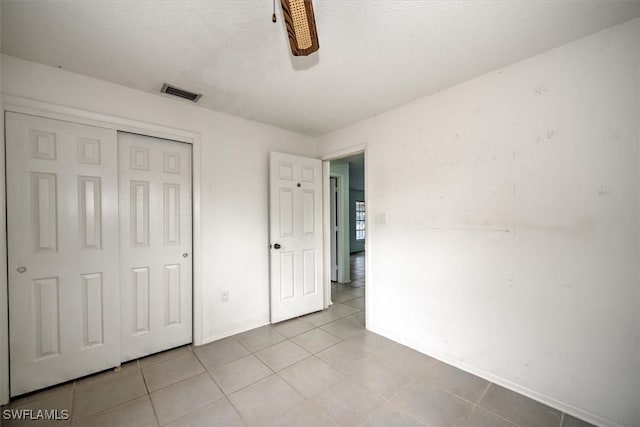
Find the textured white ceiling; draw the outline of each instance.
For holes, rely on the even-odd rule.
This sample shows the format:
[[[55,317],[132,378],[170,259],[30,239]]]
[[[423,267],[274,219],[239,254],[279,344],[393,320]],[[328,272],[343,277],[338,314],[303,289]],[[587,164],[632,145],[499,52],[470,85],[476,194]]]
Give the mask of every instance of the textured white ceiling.
[[[165,81],[186,89],[204,93],[201,106],[312,135],[320,135],[484,73],[528,57],[640,15],[640,1],[586,0],[536,1],[347,1],[314,0],[321,51],[306,58],[291,57],[278,5],[278,24],[271,23],[272,0],[194,1],[6,1],[2,1],[1,49],[5,53],[142,90],[157,93]]]

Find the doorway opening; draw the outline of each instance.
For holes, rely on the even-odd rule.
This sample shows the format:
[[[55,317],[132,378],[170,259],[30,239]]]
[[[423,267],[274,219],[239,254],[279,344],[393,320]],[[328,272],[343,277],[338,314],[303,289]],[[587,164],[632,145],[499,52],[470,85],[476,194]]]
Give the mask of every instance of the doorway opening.
[[[331,277],[330,300],[333,305],[344,305],[361,310],[365,309],[366,276],[366,264],[365,249],[367,224],[366,211],[365,176],[365,162],[364,151],[334,160],[329,161],[330,188],[329,192],[330,202],[329,206],[330,228]],[[364,321],[364,310],[361,317]]]

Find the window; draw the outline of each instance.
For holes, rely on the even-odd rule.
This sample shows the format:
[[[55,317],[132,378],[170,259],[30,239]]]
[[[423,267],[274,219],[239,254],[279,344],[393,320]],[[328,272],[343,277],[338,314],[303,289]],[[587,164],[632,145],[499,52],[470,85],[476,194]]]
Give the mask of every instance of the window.
[[[365,240],[365,201],[355,201],[355,236],[356,240]]]

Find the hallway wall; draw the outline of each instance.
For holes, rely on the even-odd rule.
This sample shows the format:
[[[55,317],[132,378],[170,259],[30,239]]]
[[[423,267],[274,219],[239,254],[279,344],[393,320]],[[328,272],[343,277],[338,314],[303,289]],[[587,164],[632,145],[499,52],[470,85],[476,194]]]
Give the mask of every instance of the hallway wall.
[[[640,20],[636,19],[416,101],[320,138],[319,148],[326,154],[367,143],[368,225],[367,327],[385,336],[602,426],[640,426],[639,281],[640,196],[638,132],[640,108],[639,61]]]

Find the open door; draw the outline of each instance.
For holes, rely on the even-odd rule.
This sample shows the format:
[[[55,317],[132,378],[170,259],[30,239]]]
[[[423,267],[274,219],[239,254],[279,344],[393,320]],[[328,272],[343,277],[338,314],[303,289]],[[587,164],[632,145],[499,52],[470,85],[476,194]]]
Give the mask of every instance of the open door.
[[[320,160],[285,154],[272,152],[270,156],[270,222],[271,322],[275,323],[323,309],[322,263],[323,259],[322,212],[322,176]]]

